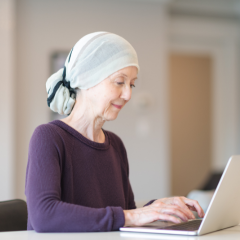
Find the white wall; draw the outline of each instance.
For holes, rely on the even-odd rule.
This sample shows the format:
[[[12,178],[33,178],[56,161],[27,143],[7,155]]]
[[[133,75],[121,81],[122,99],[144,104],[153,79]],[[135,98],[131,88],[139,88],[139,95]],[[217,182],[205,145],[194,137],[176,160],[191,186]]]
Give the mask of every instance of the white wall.
[[[230,156],[240,154],[240,98],[239,94],[240,84],[239,80],[240,76],[239,66],[240,62],[240,33],[239,22],[233,20],[183,16],[175,16],[169,21],[170,31],[170,50],[194,54],[207,54],[211,57],[213,62],[212,69],[212,103],[211,101],[212,114],[211,118],[212,124],[212,171],[223,171]]]
[[[45,84],[50,72],[50,54],[55,50],[70,50],[75,43],[85,34],[96,31],[109,31],[120,35],[127,39],[134,47],[138,53],[141,70],[139,82],[134,94],[144,91],[152,96],[155,103],[149,109],[137,112],[131,103],[122,111],[116,121],[106,124],[106,128],[110,129],[119,135],[124,142],[128,153],[130,165],[130,176],[136,200],[147,200],[162,197],[169,194],[168,156],[168,139],[166,81],[165,59],[167,18],[164,6],[159,2],[124,1],[72,0],[17,0],[17,17],[17,76],[16,80],[17,92],[16,100],[17,126],[16,140],[17,148],[16,158],[17,162],[17,196],[24,199],[24,188],[25,172],[27,161],[28,144],[32,133],[36,126],[49,121],[50,113],[46,101],[47,96],[45,88]]]
[[[14,194],[14,166],[13,162],[14,152],[14,97],[14,74],[14,60],[13,56],[14,46],[14,0],[0,0],[0,51],[1,55],[0,62],[1,83],[0,106],[0,117],[1,121],[0,128],[0,201],[9,199],[13,198]]]

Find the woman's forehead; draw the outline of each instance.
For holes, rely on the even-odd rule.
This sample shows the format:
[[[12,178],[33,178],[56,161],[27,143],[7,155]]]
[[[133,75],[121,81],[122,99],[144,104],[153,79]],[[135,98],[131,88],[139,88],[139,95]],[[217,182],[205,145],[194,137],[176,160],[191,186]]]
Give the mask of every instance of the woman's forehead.
[[[114,78],[115,77],[121,76],[127,78],[132,78],[133,80],[137,79],[137,76],[138,72],[136,67],[128,67],[121,69],[109,76],[112,77]]]

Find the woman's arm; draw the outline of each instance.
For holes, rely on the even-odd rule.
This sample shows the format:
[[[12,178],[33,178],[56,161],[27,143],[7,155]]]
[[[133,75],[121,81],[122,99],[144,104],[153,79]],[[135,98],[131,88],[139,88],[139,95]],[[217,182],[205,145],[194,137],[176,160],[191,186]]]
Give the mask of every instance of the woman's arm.
[[[124,215],[121,207],[92,208],[68,203],[61,201],[61,170],[60,157],[62,154],[61,143],[61,139],[48,125],[42,125],[36,129],[31,139],[29,149],[29,155],[26,180],[26,191],[28,211],[28,217],[33,228],[38,232],[78,232],[101,231],[106,231],[117,230],[124,225]],[[59,142],[55,141],[58,136]]]

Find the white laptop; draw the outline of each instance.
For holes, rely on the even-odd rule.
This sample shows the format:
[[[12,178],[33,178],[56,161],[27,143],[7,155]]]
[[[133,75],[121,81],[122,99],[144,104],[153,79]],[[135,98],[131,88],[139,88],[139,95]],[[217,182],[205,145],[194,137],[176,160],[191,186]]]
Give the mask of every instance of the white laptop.
[[[226,166],[218,185],[207,210],[204,218],[202,219],[191,220],[187,222],[178,224],[167,222],[159,221],[139,227],[121,227],[119,231],[132,232],[158,233],[165,234],[188,235],[201,235],[205,234],[226,228],[238,225],[240,222],[240,155],[238,156],[232,156],[229,160]],[[189,225],[197,225],[194,227]]]

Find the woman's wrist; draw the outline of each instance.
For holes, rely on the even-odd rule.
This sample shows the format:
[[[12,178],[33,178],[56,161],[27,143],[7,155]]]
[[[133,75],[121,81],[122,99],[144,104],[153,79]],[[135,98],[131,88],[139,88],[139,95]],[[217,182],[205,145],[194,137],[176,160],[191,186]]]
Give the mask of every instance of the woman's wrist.
[[[132,222],[132,217],[131,210],[123,210],[125,219],[125,222],[124,227],[129,226],[131,226]]]

